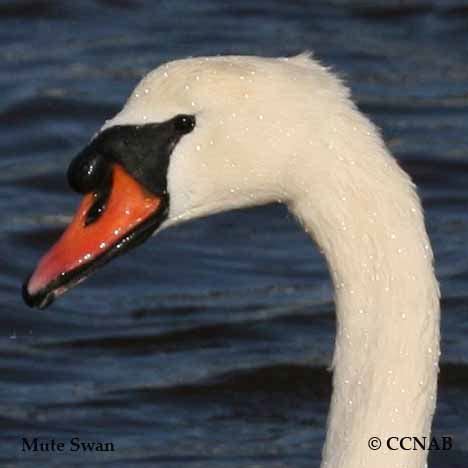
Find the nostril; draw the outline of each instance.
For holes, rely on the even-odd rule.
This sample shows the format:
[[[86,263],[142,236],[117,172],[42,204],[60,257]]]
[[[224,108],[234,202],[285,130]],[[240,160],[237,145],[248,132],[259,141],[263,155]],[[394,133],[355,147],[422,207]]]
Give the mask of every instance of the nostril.
[[[67,175],[69,184],[74,191],[84,194],[95,191],[107,183],[111,172],[111,165],[104,157],[104,156],[98,153],[90,153],[86,152],[78,155],[70,164]]]
[[[87,212],[85,220],[85,226],[88,226],[93,223],[97,221],[101,216],[105,210],[109,198],[110,192],[110,185],[109,185],[99,192],[93,192],[94,202]]]

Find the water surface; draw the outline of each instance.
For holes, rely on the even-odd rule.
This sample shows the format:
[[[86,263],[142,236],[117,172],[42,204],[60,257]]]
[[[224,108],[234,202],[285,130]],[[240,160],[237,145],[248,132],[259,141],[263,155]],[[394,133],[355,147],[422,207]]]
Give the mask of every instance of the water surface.
[[[44,250],[55,240],[79,200],[66,186],[65,171],[70,160],[105,120],[117,112],[142,75],[167,59],[196,55],[225,54],[291,55],[309,49],[347,80],[361,109],[382,127],[387,144],[419,186],[427,216],[427,226],[433,243],[443,295],[442,312],[443,349],[440,394],[433,432],[454,437],[454,450],[431,457],[432,468],[468,467],[468,254],[468,4],[464,1],[290,1],[143,1],[123,0],[79,1],[7,1],[0,3],[0,230],[2,267],[0,273],[0,376],[0,461],[7,467],[141,467],[266,468],[319,466],[330,393],[329,367],[335,333],[333,292],[323,259],[283,206],[270,206],[216,216],[172,229],[113,263],[45,311],[30,310],[21,302],[19,286]],[[116,451],[106,454],[47,454],[21,453],[20,438],[26,436],[66,440],[73,437],[114,442]]]

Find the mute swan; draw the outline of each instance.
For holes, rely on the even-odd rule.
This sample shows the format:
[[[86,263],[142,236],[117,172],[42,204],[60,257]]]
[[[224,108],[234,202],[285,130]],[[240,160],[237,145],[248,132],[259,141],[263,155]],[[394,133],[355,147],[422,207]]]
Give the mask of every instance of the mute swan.
[[[277,201],[285,202],[326,256],[336,293],[337,334],[333,362],[333,391],[322,465],[329,468],[423,468],[427,457],[427,451],[390,450],[385,442],[388,437],[429,436],[435,405],[439,350],[439,292],[432,265],[432,252],[425,229],[421,206],[412,182],[391,157],[375,127],[354,107],[347,88],[330,72],[306,53],[295,57],[275,59],[243,56],[195,58],[175,61],[157,68],[140,82],[121,111],[106,124],[70,165],[68,175],[71,186],[85,196],[73,221],[57,243],[42,260],[22,290],[28,305],[42,307],[83,279],[99,265],[158,231],[180,222],[226,210]],[[369,449],[369,438],[378,437],[383,441],[380,450]]]

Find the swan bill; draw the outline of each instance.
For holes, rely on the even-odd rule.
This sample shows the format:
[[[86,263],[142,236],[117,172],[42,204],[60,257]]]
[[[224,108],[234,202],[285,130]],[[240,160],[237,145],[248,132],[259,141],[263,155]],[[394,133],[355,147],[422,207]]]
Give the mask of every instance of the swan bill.
[[[138,182],[119,164],[113,164],[108,186],[98,192],[89,193],[84,196],[72,221],[56,243],[40,260],[35,270],[23,285],[23,298],[30,307],[46,308],[53,300],[84,280],[95,270],[115,257],[146,240],[161,224],[167,218],[168,206],[168,195],[155,195]]]

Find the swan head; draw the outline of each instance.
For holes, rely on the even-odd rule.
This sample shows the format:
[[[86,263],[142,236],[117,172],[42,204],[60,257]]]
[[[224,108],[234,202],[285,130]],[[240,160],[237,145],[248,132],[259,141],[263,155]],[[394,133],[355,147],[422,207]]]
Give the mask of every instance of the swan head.
[[[28,305],[45,307],[56,297],[84,279],[95,269],[115,256],[149,237],[154,232],[183,221],[227,210],[278,201],[289,203],[294,200],[301,157],[316,168],[306,182],[313,188],[326,185],[332,169],[326,149],[328,140],[334,138],[332,116],[339,115],[348,96],[347,89],[320,64],[304,54],[287,60],[252,57],[216,57],[179,60],[161,66],[146,76],[137,86],[121,111],[104,125],[87,146],[71,163],[68,174],[70,184],[74,190],[84,194],[84,199],[71,224],[57,243],[43,258],[22,289]]]

